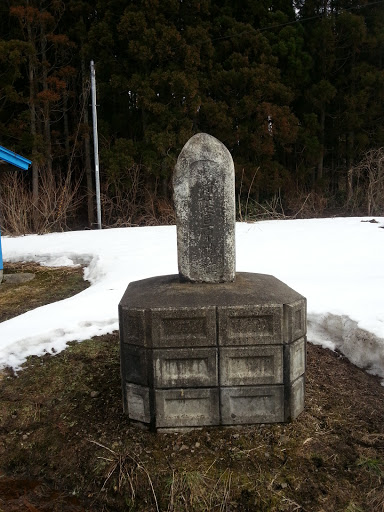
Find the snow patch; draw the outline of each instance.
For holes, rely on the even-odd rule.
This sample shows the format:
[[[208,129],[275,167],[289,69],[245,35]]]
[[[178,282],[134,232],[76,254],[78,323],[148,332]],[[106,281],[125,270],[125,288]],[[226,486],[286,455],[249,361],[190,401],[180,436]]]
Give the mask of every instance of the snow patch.
[[[345,315],[339,316],[329,313],[318,315],[313,314],[308,317],[308,341],[332,350],[338,349],[344,355],[355,365],[366,370],[370,374],[377,375],[384,378],[384,340],[372,333],[359,327],[358,323]]]
[[[269,221],[253,223],[236,223],[236,271],[241,272],[253,272],[273,275],[307,298],[308,308],[308,337],[310,341],[334,350],[338,349],[355,364],[384,378],[384,229],[384,217],[376,218],[379,224],[364,222],[372,218],[345,218]],[[62,351],[70,340],[82,341],[96,335],[106,334],[118,329],[118,304],[129,282],[158,275],[177,274],[176,226],[123,228],[13,237],[3,237],[3,262],[33,261],[49,266],[84,266],[84,278],[92,285],[74,297],[36,309],[11,320],[0,323],[0,366],[19,367],[29,355]]]

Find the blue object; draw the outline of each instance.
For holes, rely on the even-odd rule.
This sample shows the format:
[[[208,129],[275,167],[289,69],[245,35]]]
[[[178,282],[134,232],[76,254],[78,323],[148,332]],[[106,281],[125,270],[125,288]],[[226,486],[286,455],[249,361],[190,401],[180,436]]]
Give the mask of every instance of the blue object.
[[[0,233],[0,271],[3,270],[3,260],[2,256],[1,241],[1,230]],[[0,277],[0,281],[1,283],[1,279]]]
[[[0,145],[0,164],[2,160],[4,163],[9,163],[15,166],[24,170],[28,170],[28,169],[32,162],[29,160],[7,149]],[[4,270],[3,269],[3,262],[1,246],[1,230],[0,232],[0,271]],[[0,283],[1,281],[1,275],[0,277]]]
[[[24,170],[28,170],[29,165],[33,162],[1,146],[0,147],[0,160],[2,160],[7,163],[9,163]]]

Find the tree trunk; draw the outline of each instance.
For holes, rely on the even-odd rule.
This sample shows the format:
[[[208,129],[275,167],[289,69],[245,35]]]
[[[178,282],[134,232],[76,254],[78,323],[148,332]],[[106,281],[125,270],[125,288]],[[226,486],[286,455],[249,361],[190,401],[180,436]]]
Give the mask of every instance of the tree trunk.
[[[37,139],[36,105],[35,102],[36,92],[35,69],[35,61],[34,63],[35,53],[29,54],[28,63],[29,98],[30,124],[30,128],[33,142],[32,151],[32,194],[33,208],[32,213],[33,217],[32,220],[33,228],[36,232],[38,229],[38,213],[39,191],[39,169],[38,162]],[[28,22],[27,27],[28,39],[30,44],[34,46],[31,27]]]
[[[323,173],[324,153],[325,153],[324,149],[325,135],[324,137],[325,125],[325,107],[323,107],[321,111],[320,118],[320,139],[321,151],[317,165],[317,181],[320,181],[323,177]]]
[[[51,141],[50,118],[50,107],[49,102],[46,98],[43,103],[43,112],[44,134],[45,142],[44,144],[47,170],[49,174],[52,174],[52,145]],[[48,64],[46,52],[47,39],[42,24],[41,27],[41,41],[42,67],[42,84],[44,92],[48,92]]]
[[[68,111],[68,92],[69,91],[65,90],[63,96],[63,100],[64,132],[64,136],[65,152],[68,163],[70,159],[70,149],[69,132]]]
[[[352,131],[347,134],[346,139],[346,166],[347,170],[346,179],[347,200],[347,204],[349,204],[352,198],[353,194],[353,170],[354,160],[353,156],[354,136],[354,132]]]

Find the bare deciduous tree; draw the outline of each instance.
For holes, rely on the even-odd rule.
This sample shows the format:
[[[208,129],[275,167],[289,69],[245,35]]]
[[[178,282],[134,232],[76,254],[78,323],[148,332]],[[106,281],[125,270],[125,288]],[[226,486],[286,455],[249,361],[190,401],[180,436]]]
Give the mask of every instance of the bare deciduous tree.
[[[350,198],[350,205],[354,210],[365,207],[368,216],[375,215],[384,215],[384,148],[373,149],[367,152],[361,161],[350,170],[350,180],[352,191]]]

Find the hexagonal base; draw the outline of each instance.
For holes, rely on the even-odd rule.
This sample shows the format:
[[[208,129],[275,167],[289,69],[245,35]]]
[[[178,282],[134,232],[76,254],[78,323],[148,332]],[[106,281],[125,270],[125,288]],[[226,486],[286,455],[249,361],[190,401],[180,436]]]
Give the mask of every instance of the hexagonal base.
[[[193,428],[211,425],[230,425],[281,422],[296,418],[304,407],[304,378],[306,362],[306,299],[273,276],[258,274],[238,273],[233,283],[208,284],[180,282],[178,275],[157,277],[130,283],[119,305],[121,361],[124,409],[131,419],[155,430]]]

